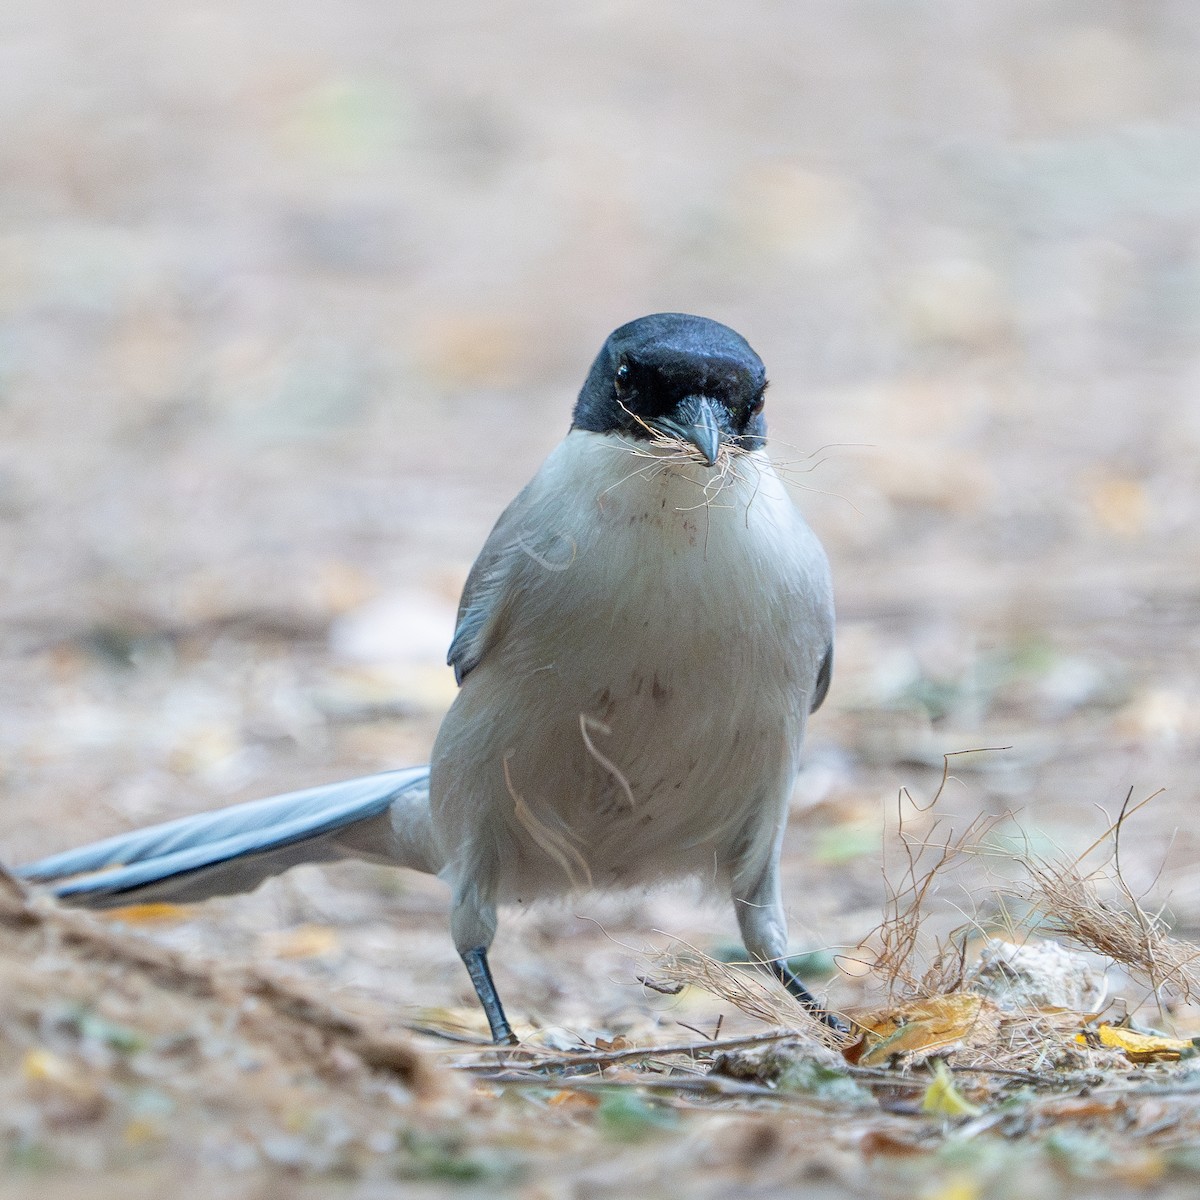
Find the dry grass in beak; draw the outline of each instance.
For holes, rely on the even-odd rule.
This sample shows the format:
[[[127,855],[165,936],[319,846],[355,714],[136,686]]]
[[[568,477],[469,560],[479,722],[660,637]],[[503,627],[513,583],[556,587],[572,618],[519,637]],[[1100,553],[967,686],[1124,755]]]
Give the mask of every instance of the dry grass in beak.
[[[651,435],[650,441],[643,444],[625,441],[613,448],[645,463],[636,467],[615,484],[606,489],[606,494],[634,478],[652,480],[665,472],[675,471],[680,466],[705,468],[704,477],[697,479],[688,474],[683,476],[697,488],[698,498],[696,504],[682,506],[680,512],[710,507],[733,507],[729,504],[717,504],[723,492],[735,483],[749,481],[758,487],[758,467],[752,466],[755,473],[753,479],[746,473],[745,464],[749,463],[752,452],[735,445],[721,444],[716,465],[710,467],[693,444],[684,440],[666,435],[641,422]]]

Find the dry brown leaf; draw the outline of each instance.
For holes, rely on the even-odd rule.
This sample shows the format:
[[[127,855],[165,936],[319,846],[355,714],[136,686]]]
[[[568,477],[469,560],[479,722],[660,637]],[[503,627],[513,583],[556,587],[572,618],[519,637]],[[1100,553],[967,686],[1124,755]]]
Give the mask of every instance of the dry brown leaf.
[[[878,1156],[894,1156],[907,1157],[927,1153],[928,1147],[909,1137],[887,1129],[869,1129],[858,1142],[859,1152],[868,1159]]]
[[[883,1065],[896,1056],[903,1055],[913,1062],[919,1062],[935,1053],[981,1046],[994,1042],[999,1031],[1000,1015],[996,1006],[986,998],[968,993],[956,993],[912,1001],[859,1016],[856,1020],[863,1033],[862,1039],[846,1051],[847,1060],[863,1066]]]
[[[601,1095],[569,1090],[560,1090],[552,1095],[548,1100],[549,1106],[570,1109],[590,1110],[599,1107],[602,1099]]]
[[[633,1043],[627,1038],[622,1035],[618,1035],[612,1039],[606,1039],[602,1037],[595,1038],[595,1048],[602,1051],[619,1051],[629,1049]]]

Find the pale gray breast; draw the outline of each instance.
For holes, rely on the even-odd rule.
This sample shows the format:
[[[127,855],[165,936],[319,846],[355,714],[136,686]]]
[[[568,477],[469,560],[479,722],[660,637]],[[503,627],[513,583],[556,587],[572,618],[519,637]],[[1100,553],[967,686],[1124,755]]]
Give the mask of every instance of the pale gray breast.
[[[699,466],[640,460],[598,435],[573,434],[562,444],[508,515],[503,619],[439,735],[439,745],[458,759],[453,784],[490,805],[515,846],[530,832],[521,811],[570,845],[601,884],[633,881],[652,862],[654,876],[693,870],[765,804],[776,805],[791,776],[815,677],[829,634],[827,567],[764,456],[753,455],[723,487],[703,489],[711,474]],[[525,871],[546,853],[534,844]]]

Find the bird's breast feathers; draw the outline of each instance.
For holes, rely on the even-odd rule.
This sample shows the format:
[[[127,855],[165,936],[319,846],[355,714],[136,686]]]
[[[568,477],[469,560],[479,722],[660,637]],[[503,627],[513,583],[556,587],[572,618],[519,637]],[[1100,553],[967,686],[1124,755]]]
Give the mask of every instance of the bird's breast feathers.
[[[603,887],[638,882],[642,876],[711,870],[758,812],[774,828],[792,776],[818,668],[832,634],[828,574],[823,554],[762,451],[735,453],[714,468],[614,436],[574,430],[555,451],[508,515],[508,576],[491,646],[469,677],[443,726],[434,758],[435,809],[456,826],[459,804],[490,806],[511,844],[505,852],[505,876],[522,876],[535,892],[587,881]]]
[[[695,455],[633,442],[618,435],[574,431],[555,450],[531,485],[513,539],[520,592],[513,597],[532,633],[557,625],[603,627],[632,642],[642,657],[653,653],[652,631],[711,641],[710,653],[735,653],[738,642],[778,640],[781,653],[793,642],[805,649],[815,636],[829,636],[829,571],[821,548],[799,514],[763,451],[725,451],[716,469],[698,462]]]

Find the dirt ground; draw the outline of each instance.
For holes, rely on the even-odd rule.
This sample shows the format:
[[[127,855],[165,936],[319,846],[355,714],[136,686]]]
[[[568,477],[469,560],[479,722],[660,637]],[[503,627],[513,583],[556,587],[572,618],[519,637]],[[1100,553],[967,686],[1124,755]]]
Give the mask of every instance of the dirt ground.
[[[948,752],[996,748],[959,759],[938,808],[947,826],[995,815],[994,843],[1079,853],[1126,798],[1165,791],[1138,815],[1121,848],[1125,878],[1185,938],[1200,938],[1197,849],[1200,611],[1200,20],[1189,0],[768,4],[429,5],[208,0],[103,6],[58,0],[0,13],[0,862],[16,863],[151,821],[425,759],[454,682],[442,663],[461,583],[494,518],[560,437],[587,365],[611,327],[647,311],[695,311],[732,323],[768,363],[773,452],[832,559],[839,605],[838,657],[830,700],[814,720],[785,852],[785,887],[797,951],[832,951],[831,1002],[851,1007],[872,998],[860,944],[880,921],[900,788],[931,796]],[[871,1154],[842,1108],[723,1097],[662,1106],[470,1082],[462,1044],[410,1029],[480,1031],[468,981],[450,943],[440,883],[355,864],[298,870],[253,894],[86,936],[28,916],[0,926],[1,1195],[159,1195],[186,1173],[227,1196],[430,1194],[458,1187],[539,1196],[853,1194],[965,1197],[1185,1193],[1194,1185],[1190,1116],[1161,1155],[1112,1161],[992,1136],[974,1159],[943,1130],[912,1154]],[[677,943],[735,953],[732,913],[685,890],[593,899],[503,920],[493,965],[519,1030],[549,1045],[647,1043],[761,1031],[761,1025],[695,987],[673,997],[646,988],[656,951]],[[996,887],[1014,872],[1001,855],[965,864],[934,896],[934,927],[1004,928]],[[365,1063],[355,1021],[417,1054],[420,1067]],[[1116,971],[1109,987],[1136,1008],[1146,990]],[[1190,1037],[1200,1024],[1184,1009],[1152,1018]],[[273,987],[298,990],[315,1010],[263,999]]]

